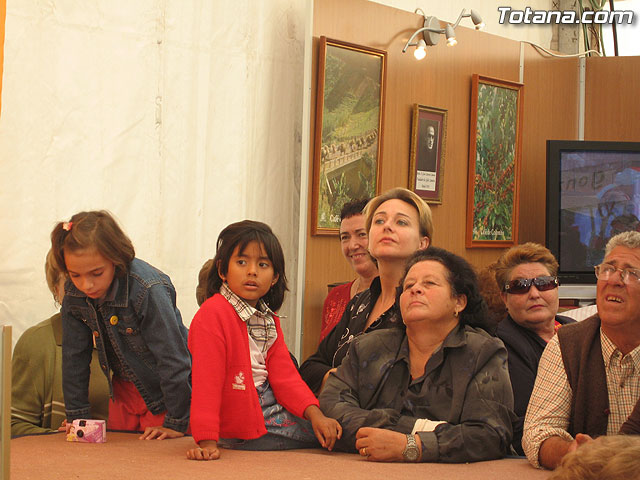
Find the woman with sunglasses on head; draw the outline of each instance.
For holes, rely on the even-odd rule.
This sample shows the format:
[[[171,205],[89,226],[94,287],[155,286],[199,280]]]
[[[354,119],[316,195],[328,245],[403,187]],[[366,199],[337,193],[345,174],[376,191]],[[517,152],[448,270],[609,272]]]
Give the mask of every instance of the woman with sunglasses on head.
[[[524,455],[521,444],[524,418],[535,381],[539,360],[546,345],[560,326],[575,321],[569,318],[557,315],[559,304],[557,271],[559,266],[551,251],[539,244],[530,242],[509,248],[496,262],[495,271],[496,282],[502,291],[502,297],[507,309],[507,317],[498,324],[496,334],[504,343],[508,352],[508,364],[514,397],[514,410],[519,419],[514,426],[513,446],[519,455]]]

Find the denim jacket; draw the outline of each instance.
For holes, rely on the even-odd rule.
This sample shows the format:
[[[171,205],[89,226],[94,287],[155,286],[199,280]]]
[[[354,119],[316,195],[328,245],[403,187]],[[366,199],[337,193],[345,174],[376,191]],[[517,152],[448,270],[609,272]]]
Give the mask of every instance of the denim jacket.
[[[131,380],[137,388],[151,413],[158,414],[167,411],[163,426],[184,433],[188,428],[191,391],[190,379],[191,361],[187,346],[187,332],[176,304],[176,293],[169,277],[140,259],[133,259],[126,276],[113,278],[118,282],[115,296],[94,307],[93,301],[68,281],[62,307],[63,327],[63,387],[66,409],[67,421],[89,417],[88,387],[91,357],[94,341],[98,351],[101,367],[109,382],[110,393],[113,398],[110,368],[105,348],[105,341],[110,342],[114,351]]]

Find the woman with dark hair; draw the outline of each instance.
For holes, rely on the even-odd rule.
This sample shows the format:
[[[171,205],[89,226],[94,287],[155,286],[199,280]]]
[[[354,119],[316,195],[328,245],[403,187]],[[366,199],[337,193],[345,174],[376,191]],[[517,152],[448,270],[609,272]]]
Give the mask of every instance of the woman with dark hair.
[[[507,355],[503,343],[483,330],[489,325],[486,305],[479,292],[474,271],[464,259],[440,248],[432,247],[413,255],[409,260],[398,294],[400,309],[405,328],[389,329],[373,332],[355,339],[340,367],[329,378],[320,396],[320,404],[325,414],[338,420],[343,428],[343,436],[336,444],[339,449],[358,452],[369,460],[378,461],[442,462],[455,463],[497,459],[509,453],[512,433],[513,399],[506,363]]]
[[[372,281],[378,274],[377,266],[368,251],[368,237],[363,211],[369,199],[362,199],[349,202],[344,205],[340,214],[341,220],[339,234],[342,253],[358,277],[350,282],[332,287],[323,304],[320,342],[331,331],[340,320],[349,301],[358,293],[368,289]]]

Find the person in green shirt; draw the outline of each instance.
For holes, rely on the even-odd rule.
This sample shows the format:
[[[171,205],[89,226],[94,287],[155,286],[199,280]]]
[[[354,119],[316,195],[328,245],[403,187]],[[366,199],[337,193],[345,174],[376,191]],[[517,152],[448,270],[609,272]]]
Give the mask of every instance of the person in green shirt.
[[[51,317],[27,329],[19,339],[14,349],[12,361],[12,388],[11,431],[12,437],[19,436],[64,431],[65,409],[62,387],[62,322],[60,312]],[[91,404],[92,418],[106,420],[108,416],[109,389],[107,381],[99,366],[97,350],[93,351],[89,389],[89,399]],[[57,305],[62,303],[66,276],[58,269],[51,251],[46,256],[45,269],[47,283]]]

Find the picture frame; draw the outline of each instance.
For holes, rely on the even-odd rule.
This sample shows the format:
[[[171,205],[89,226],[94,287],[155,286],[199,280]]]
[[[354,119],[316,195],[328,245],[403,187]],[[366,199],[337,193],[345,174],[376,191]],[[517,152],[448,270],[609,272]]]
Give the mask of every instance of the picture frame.
[[[411,189],[428,203],[435,204],[441,204],[444,178],[444,168],[446,153],[446,144],[447,110],[417,104],[413,105],[409,176],[409,184]]]
[[[524,84],[473,74],[472,81],[467,208],[466,241],[466,248],[483,247],[503,248],[515,245],[518,241],[520,172],[521,161]]]
[[[379,193],[386,80],[386,51],[331,39],[323,36],[320,40],[318,59],[318,72],[312,194],[312,235],[333,235],[338,233],[340,224],[340,212],[344,203],[361,198],[371,198]]]

